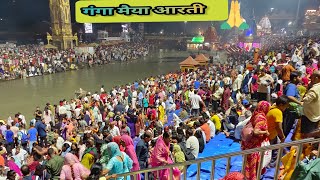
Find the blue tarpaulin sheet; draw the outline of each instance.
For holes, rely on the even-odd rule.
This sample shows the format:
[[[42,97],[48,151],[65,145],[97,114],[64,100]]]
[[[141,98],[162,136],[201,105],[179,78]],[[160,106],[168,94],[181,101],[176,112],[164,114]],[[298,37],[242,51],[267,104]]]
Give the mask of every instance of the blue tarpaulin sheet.
[[[203,152],[199,154],[198,159],[213,156],[240,151],[241,151],[240,144],[231,139],[226,137],[223,133],[217,135],[207,143]],[[220,159],[215,161],[215,171],[214,180],[218,180],[222,178],[226,175],[226,169],[227,159]],[[201,163],[200,174],[200,180],[209,180],[211,175],[212,161]],[[242,166],[242,156],[231,157],[230,172],[241,172]],[[197,165],[193,163],[187,170],[187,179],[190,180],[196,179],[197,173]],[[267,169],[266,173],[261,176],[261,179],[266,180],[273,180],[274,176],[275,168]],[[168,124],[172,126],[172,121],[173,117],[172,113],[169,113],[168,118]],[[289,142],[293,133],[293,129],[288,136],[285,142]],[[175,113],[178,115],[182,111],[178,109]]]

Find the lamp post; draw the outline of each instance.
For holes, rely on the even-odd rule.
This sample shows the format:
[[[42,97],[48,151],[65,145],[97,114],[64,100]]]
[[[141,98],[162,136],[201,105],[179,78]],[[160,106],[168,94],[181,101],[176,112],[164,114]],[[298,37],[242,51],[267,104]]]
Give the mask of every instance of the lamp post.
[[[184,21],[184,35],[186,35],[186,29],[187,21]]]
[[[298,23],[300,12],[300,10],[301,0],[299,0],[298,3],[296,16],[295,21],[295,26],[298,30]]]

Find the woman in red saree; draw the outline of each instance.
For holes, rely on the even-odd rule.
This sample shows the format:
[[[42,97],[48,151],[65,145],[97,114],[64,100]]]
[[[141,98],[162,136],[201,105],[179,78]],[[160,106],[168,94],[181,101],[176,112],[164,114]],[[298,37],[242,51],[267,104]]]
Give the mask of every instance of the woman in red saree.
[[[151,166],[154,167],[165,166],[163,165],[173,164],[173,162],[170,156],[170,137],[169,133],[165,132],[163,135],[158,138],[155,146],[152,152],[150,159]],[[164,170],[159,170],[157,174],[156,170],[154,173],[155,179],[162,180],[171,180],[170,175],[170,169],[162,169]],[[176,168],[173,168],[173,180],[179,180],[180,178],[180,174],[181,174],[178,168],[174,167]],[[159,175],[159,177],[156,176]]]
[[[254,128],[254,133],[252,138],[248,142],[244,141],[241,142],[241,149],[244,150],[256,148],[261,147],[262,142],[268,139],[269,134],[267,124],[266,114],[268,113],[270,106],[270,104],[266,101],[263,101],[259,102],[253,115],[250,120],[251,123]],[[255,153],[248,155],[245,163],[245,177],[249,180],[256,180],[257,171],[259,164],[260,157],[260,153],[259,152],[255,152]]]

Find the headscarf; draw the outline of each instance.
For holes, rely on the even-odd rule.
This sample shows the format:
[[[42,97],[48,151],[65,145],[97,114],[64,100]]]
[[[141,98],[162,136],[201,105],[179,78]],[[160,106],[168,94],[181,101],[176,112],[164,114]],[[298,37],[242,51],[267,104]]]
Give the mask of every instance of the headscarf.
[[[140,170],[140,167],[138,159],[135,151],[134,144],[134,143],[131,137],[127,135],[122,135],[121,138],[122,140],[125,144],[125,153],[131,158],[133,162],[133,166],[132,170],[135,171]]]
[[[120,151],[122,151],[123,153],[124,149],[124,148],[121,144],[121,136],[116,136],[112,138],[112,142],[114,142],[118,144]]]
[[[79,161],[77,157],[73,154],[71,153],[67,153],[64,158],[66,159],[64,161],[65,165],[72,165],[76,163],[79,163]]]
[[[82,179],[83,176],[87,176],[90,174],[90,170],[86,168],[81,164],[76,156],[71,153],[67,153],[65,157],[64,164],[65,164],[62,168],[60,175],[60,179]]]
[[[93,155],[89,153],[88,153],[84,155],[81,161],[81,164],[88,169],[91,169],[91,167],[94,163],[95,159]]]
[[[110,158],[118,156],[122,156],[122,154],[117,143],[113,142],[109,142],[111,143],[108,143],[107,147],[108,153],[110,157]]]
[[[107,146],[109,144],[104,144],[102,145],[100,151],[101,149],[101,157],[99,161],[102,165],[103,167],[103,169],[105,169],[110,158],[108,153]]]
[[[221,179],[222,180],[244,180],[245,178],[243,174],[239,172],[232,172],[228,174],[228,175]]]
[[[181,147],[177,144],[176,143],[173,147],[174,160],[176,164],[177,163],[185,162],[185,156],[181,149]],[[180,171],[182,171],[184,167],[185,166],[180,166],[178,167]]]
[[[254,121],[255,120],[257,116],[261,115],[265,117],[268,112],[270,108],[270,106],[269,102],[265,101],[260,101],[257,106],[250,120],[250,121]]]

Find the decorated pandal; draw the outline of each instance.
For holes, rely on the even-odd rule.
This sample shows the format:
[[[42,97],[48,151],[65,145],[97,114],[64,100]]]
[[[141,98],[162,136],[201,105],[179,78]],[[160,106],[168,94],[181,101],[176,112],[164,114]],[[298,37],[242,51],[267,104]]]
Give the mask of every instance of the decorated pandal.
[[[257,25],[257,35],[259,36],[268,35],[272,33],[271,28],[272,28],[271,23],[268,17],[266,16],[265,15]]]
[[[318,10],[313,9],[315,10],[308,10],[306,11],[303,25],[305,29],[306,29],[312,33],[313,32],[317,33],[320,29],[320,6]]]
[[[247,51],[249,51],[253,49],[254,48],[261,48],[261,39],[260,37],[252,36],[247,36],[245,37],[240,37],[239,40],[239,47],[246,50]]]
[[[192,40],[187,42],[187,49],[192,51],[193,50],[209,50],[207,51],[213,50],[217,50],[217,44],[219,44],[219,39],[220,39],[215,28],[213,27],[208,27],[208,28],[204,34],[202,35],[200,34],[192,38]]]

